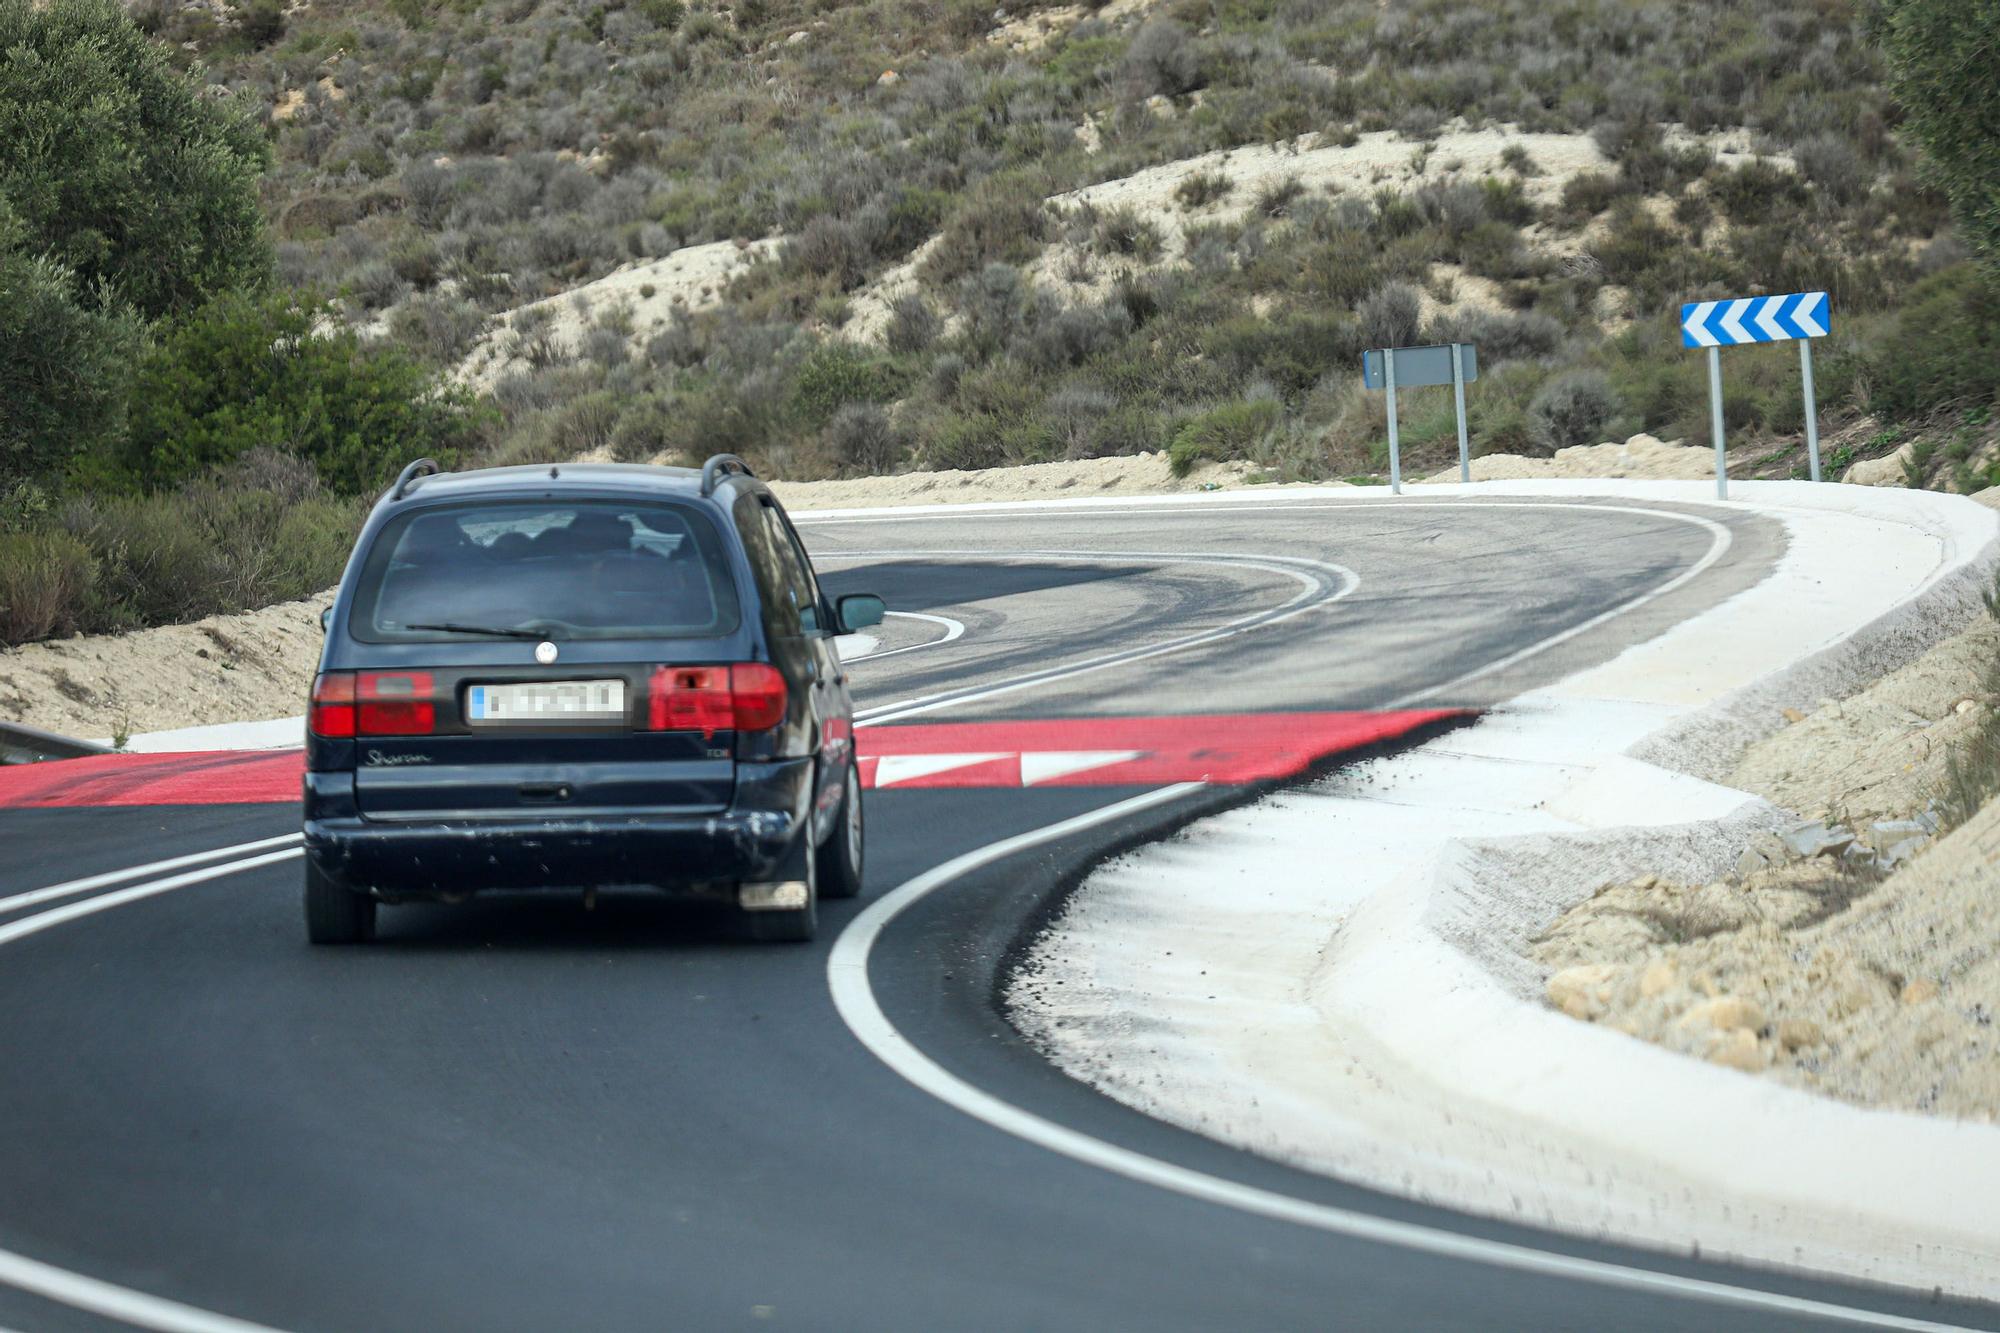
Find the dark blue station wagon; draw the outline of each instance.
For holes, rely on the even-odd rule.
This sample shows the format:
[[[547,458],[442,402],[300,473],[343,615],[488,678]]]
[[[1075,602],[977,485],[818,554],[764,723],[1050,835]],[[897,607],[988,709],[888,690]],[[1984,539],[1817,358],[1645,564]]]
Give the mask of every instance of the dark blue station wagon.
[[[881,621],[882,600],[861,594],[829,601],[783,508],[739,459],[718,455],[700,470],[618,465],[535,466],[442,474],[427,459],[410,465],[368,518],[325,621],[326,643],[310,700],[304,788],[305,914],[315,944],[372,939],[379,903],[450,901],[491,889],[645,886],[730,903],[757,939],[810,940],[819,897],[852,897],[863,882],[862,800],[854,754],[852,703],[834,638]]]

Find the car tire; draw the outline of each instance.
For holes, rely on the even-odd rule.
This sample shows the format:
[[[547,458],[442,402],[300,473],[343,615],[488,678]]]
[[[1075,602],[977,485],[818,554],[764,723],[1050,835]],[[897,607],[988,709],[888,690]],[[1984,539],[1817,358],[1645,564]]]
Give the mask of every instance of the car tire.
[[[305,865],[304,903],[308,940],[315,945],[353,944],[371,941],[375,935],[377,904],[373,898],[349,888],[308,860]]]
[[[761,942],[804,943],[815,939],[817,924],[817,859],[809,845],[802,859],[807,890],[805,907],[799,909],[748,911],[744,912],[746,928],[750,939]],[[809,842],[809,835],[801,833],[801,841]]]
[[[841,805],[836,813],[836,824],[825,841],[816,851],[819,895],[827,899],[850,899],[860,895],[863,884],[864,848],[863,808],[858,766],[850,759]]]

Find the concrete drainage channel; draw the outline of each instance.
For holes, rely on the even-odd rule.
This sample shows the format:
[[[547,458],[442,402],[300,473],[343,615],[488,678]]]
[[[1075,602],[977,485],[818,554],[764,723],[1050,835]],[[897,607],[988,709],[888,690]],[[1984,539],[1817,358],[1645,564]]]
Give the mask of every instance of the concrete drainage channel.
[[[0,765],[23,764],[109,753],[111,748],[91,741],[81,740],[20,723],[0,722]]]
[[[1604,664],[1517,699],[1472,728],[1195,824],[1178,838],[1132,852],[1089,876],[1010,981],[1013,1020],[1065,1070],[1136,1109],[1268,1156],[1417,1198],[1598,1237],[1979,1298],[2000,1298],[2000,1128],[1854,1107],[1671,1053],[1549,1010],[1526,946],[1539,928],[1606,882],[1654,874],[1694,883],[1721,875],[1762,839],[1797,829],[1792,816],[1715,780],[1790,707],[1848,694],[1981,614],[1979,594],[2000,558],[2000,516],[1962,499],[1923,493],[1764,482],[1737,487],[1735,501],[1782,521],[1790,546],[1766,581]],[[1524,484],[1523,493],[1697,502],[1699,483]]]

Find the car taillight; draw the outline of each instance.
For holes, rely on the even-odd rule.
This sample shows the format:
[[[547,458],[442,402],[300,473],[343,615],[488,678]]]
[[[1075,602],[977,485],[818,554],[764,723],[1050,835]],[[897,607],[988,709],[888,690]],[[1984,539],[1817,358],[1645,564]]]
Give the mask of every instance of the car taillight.
[[[733,729],[727,667],[662,667],[655,667],[650,677],[647,709],[648,729],[655,731],[700,731],[706,739],[720,731]]]
[[[356,679],[356,734],[367,736],[404,736],[433,734],[436,724],[433,675],[427,672],[363,672]]]
[[[783,676],[771,665],[760,663],[736,664],[730,668],[730,694],[736,729],[740,731],[764,731],[776,726],[784,719],[787,708],[787,688]]]
[[[352,672],[328,672],[317,676],[312,687],[308,716],[308,726],[311,733],[322,738],[351,738],[356,734],[355,697],[355,678]]]
[[[647,703],[647,729],[655,731],[700,731],[706,739],[721,731],[758,732],[777,726],[786,714],[787,688],[781,673],[767,664],[753,663],[728,666],[660,666],[651,671]]]

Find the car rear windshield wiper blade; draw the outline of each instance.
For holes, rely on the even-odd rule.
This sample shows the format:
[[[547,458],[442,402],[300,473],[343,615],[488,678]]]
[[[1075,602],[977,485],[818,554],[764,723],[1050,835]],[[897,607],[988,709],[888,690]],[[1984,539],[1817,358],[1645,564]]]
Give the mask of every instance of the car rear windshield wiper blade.
[[[408,630],[424,630],[538,640],[547,637],[542,632],[528,629],[474,625],[447,622],[443,623],[418,623],[405,626]]]

